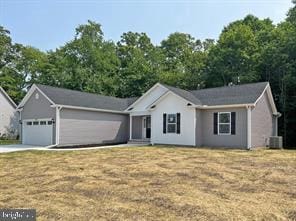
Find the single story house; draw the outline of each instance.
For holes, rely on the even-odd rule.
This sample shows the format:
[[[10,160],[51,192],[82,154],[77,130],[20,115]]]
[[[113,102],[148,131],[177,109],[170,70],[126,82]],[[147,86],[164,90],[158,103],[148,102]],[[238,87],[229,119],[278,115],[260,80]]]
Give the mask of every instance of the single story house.
[[[277,111],[268,82],[256,83],[188,91],[158,83],[151,88],[139,98],[119,98],[99,95],[36,84],[32,86],[18,107],[20,113],[22,126],[21,139],[23,144],[63,146],[84,145],[114,143],[124,143],[130,141],[144,141],[154,144],[163,144],[218,147],[233,147],[248,148],[268,145],[269,136],[277,136],[277,119],[280,115]]]
[[[0,88],[0,137],[5,137],[14,138],[17,136],[18,130],[18,114],[16,110],[17,105],[14,102],[5,91],[1,86]]]

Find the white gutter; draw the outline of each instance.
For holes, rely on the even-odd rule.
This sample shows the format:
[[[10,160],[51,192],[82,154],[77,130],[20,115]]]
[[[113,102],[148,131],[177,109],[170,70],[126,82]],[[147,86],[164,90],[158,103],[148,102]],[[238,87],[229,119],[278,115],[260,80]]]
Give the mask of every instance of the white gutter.
[[[212,106],[204,105],[197,105],[191,106],[196,108],[199,109],[212,109],[227,108],[243,107],[253,107],[256,105],[254,104],[236,104],[232,105],[216,105]]]
[[[68,105],[64,105],[54,104],[56,105],[51,105],[51,107],[59,107],[64,108],[75,109],[80,110],[95,111],[101,112],[114,113],[125,114],[129,114],[129,113],[122,111],[110,110],[104,109],[92,108],[84,107],[74,106]]]

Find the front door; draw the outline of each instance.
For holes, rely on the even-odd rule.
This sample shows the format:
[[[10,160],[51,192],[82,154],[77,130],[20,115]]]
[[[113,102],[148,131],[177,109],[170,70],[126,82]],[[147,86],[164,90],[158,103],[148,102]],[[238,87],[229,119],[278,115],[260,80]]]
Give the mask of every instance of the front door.
[[[143,138],[147,138],[150,139],[151,137],[151,118],[150,116],[147,116],[143,117]]]

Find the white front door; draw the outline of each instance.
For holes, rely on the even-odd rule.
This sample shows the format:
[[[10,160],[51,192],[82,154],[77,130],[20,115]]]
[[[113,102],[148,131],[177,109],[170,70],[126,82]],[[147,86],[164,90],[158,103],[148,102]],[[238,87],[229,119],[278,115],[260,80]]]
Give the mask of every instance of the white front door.
[[[23,127],[22,132],[22,142],[23,144],[32,145],[36,145],[47,146],[52,144],[53,136],[53,127],[52,120],[48,119],[37,119],[35,120],[24,120],[22,126]]]

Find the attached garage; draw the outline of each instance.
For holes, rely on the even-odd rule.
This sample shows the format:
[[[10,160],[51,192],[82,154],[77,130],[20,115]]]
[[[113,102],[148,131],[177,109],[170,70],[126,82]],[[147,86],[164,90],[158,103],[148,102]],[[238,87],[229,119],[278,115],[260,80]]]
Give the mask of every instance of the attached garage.
[[[40,145],[45,146],[52,145],[53,137],[53,121],[50,119],[39,119],[35,120],[24,120],[22,124],[23,126],[23,130],[22,128],[23,134],[22,142],[23,144],[32,145]]]
[[[20,113],[21,131],[21,140],[23,144],[31,145],[54,146],[66,146],[85,145],[123,143],[127,142],[129,137],[129,127],[128,114],[124,111],[136,98],[118,98],[70,90],[42,85],[33,85],[17,108]]]

